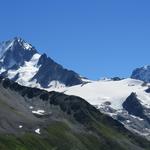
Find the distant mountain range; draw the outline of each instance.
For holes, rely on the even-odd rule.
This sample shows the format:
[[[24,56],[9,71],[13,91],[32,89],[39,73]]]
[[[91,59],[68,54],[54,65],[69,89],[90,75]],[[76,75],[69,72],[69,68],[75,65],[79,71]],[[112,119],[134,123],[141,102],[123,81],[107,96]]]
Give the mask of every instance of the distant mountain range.
[[[64,68],[45,54],[41,54],[35,49],[36,48],[19,37],[13,38],[15,39],[0,43],[0,115],[0,133],[17,135],[31,133],[27,139],[22,137],[18,140],[15,135],[15,139],[11,135],[10,138],[0,136],[0,140],[14,142],[22,145],[23,140],[27,141],[37,149],[35,142],[40,140],[42,142],[37,144],[42,145],[41,150],[53,149],[62,150],[62,145],[64,146],[64,150],[76,150],[74,149],[85,150],[98,150],[100,149],[105,150],[123,150],[127,149],[132,150],[149,150],[150,143],[140,137],[136,136],[137,134],[150,140],[150,66],[147,66],[140,68],[134,70],[130,78],[123,79],[119,77],[107,78],[96,81],[81,77],[78,73]],[[23,150],[30,150],[31,148],[24,144]],[[68,145],[77,143],[78,146],[71,147]],[[7,146],[0,143],[0,146]],[[32,143],[32,138],[35,143]]]

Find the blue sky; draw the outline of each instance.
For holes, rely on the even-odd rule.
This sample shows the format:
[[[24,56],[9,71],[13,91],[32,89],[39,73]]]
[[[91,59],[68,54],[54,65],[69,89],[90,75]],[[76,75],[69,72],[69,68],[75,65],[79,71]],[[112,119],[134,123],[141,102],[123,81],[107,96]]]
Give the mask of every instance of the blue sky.
[[[150,63],[150,0],[70,0],[1,0],[0,9],[0,41],[8,40],[16,36],[20,36],[34,45],[41,53],[45,53],[66,68],[72,69],[84,76],[94,79],[106,76],[110,77],[115,76],[120,76],[125,77],[129,76],[134,68]]]

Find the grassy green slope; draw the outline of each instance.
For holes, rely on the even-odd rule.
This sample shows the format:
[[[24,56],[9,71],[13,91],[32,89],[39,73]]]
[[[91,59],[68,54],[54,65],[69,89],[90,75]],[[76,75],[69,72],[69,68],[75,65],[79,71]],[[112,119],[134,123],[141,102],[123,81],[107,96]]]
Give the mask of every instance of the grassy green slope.
[[[124,134],[117,132],[113,129],[105,126],[104,125],[95,123],[92,130],[92,128],[91,127],[91,132],[88,131],[74,132],[66,123],[62,122],[52,122],[46,130],[48,131],[48,134],[45,136],[34,134],[28,133],[24,135],[20,136],[8,135],[1,135],[0,138],[0,149],[3,150],[149,150],[150,148],[150,144],[145,140],[138,137],[135,138],[135,137],[129,134],[124,133]]]

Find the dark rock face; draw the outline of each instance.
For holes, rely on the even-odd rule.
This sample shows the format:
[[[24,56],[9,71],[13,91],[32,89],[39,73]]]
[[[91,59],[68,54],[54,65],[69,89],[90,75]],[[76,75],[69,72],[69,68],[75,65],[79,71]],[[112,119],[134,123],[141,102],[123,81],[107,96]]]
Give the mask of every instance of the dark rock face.
[[[123,104],[123,107],[129,114],[139,117],[148,121],[149,124],[150,122],[150,118],[148,118],[145,114],[145,110],[147,110],[143,108],[145,107],[141,105],[143,104],[141,104],[139,99],[137,97],[135,93],[131,93],[131,94],[126,100]]]
[[[130,114],[143,118],[144,116],[144,112],[143,107],[137,98],[135,93],[131,93],[131,95],[127,98],[123,104],[123,108],[129,112],[129,114]]]
[[[114,81],[119,81],[123,79],[119,77],[112,77],[114,78],[110,78]]]
[[[41,56],[39,60],[38,65],[42,65],[41,66],[38,71],[36,75],[32,78],[35,79],[43,86],[41,87],[47,87],[49,82],[52,81],[60,81],[60,82],[65,84],[66,86],[70,86],[75,85],[83,83],[82,82],[78,74],[73,71],[72,71],[65,69],[60,65],[55,62],[50,58],[47,57],[46,54],[45,54],[41,55]]]
[[[150,86],[149,88],[145,90],[145,92],[150,93]]]
[[[131,77],[131,78],[141,80],[145,82],[150,82],[150,66],[146,66],[144,67],[138,68],[133,71]]]

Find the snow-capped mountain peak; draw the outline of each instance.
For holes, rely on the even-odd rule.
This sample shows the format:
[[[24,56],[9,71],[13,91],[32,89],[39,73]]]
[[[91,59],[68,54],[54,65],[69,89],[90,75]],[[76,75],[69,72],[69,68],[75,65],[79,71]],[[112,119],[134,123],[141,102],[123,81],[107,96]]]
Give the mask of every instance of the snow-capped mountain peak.
[[[137,68],[134,70],[133,71],[131,77],[131,78],[141,80],[145,82],[150,82],[150,65],[145,65],[145,66],[138,68]]]
[[[30,44],[21,38],[17,37],[16,37],[11,40],[4,42],[0,43],[0,75],[11,79],[23,85],[41,88],[45,88],[56,87],[72,85],[80,84],[83,82],[82,81],[79,75],[73,71],[65,69],[60,65],[58,64],[45,54],[39,54],[37,50]]]

